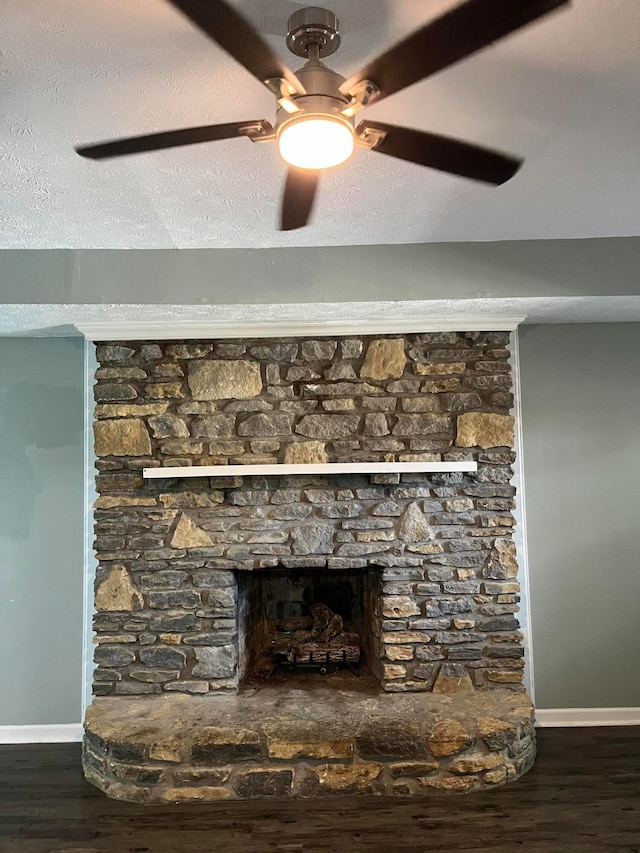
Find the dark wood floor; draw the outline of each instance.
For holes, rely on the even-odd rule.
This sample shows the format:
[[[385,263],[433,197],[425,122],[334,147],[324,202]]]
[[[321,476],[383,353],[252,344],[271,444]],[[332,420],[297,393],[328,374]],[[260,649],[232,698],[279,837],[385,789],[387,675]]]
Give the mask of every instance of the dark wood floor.
[[[494,853],[539,853],[605,853],[640,853],[640,728],[585,729],[555,729],[539,731],[539,757],[535,768],[515,784],[483,794],[432,796],[420,799],[343,798],[335,800],[164,807],[145,807],[109,800],[83,780],[79,766],[79,745],[0,746],[0,852],[5,853],[137,853],[246,853],[250,851],[273,851],[277,853],[396,853],[445,853],[451,851]]]

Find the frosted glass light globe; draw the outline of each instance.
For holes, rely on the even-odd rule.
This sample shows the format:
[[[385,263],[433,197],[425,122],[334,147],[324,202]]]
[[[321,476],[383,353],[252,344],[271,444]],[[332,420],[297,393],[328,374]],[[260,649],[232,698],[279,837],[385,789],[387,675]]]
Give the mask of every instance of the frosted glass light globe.
[[[347,160],[354,151],[354,133],[345,122],[328,118],[304,118],[284,125],[278,137],[278,143],[280,154],[285,161],[291,165],[299,168],[316,170],[335,166]]]

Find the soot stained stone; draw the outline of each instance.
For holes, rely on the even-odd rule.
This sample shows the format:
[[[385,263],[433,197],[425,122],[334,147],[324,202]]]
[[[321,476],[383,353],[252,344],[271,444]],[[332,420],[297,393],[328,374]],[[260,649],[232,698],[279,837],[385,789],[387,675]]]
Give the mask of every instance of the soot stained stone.
[[[258,798],[282,798],[290,794],[293,781],[293,772],[289,770],[252,770],[237,774],[234,780],[234,790],[239,797],[245,799]]]
[[[259,758],[263,755],[259,733],[248,729],[207,727],[196,732],[193,739],[192,754],[193,763],[197,765],[220,765]]]
[[[146,666],[170,669],[182,669],[185,665],[187,656],[185,652],[178,649],[167,647],[155,647],[142,649],[139,654],[141,660]]]
[[[413,727],[410,722],[403,722],[396,725],[389,723],[381,727],[366,729],[356,740],[356,750],[362,758],[373,760],[391,760],[407,758],[426,758],[428,753],[424,739],[417,727]]]

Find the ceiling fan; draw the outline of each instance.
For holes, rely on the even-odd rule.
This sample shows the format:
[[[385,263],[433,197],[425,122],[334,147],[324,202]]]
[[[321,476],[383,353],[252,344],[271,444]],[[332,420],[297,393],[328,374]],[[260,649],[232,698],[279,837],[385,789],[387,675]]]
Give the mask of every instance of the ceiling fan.
[[[339,23],[334,13],[319,7],[302,8],[290,15],[286,42],[290,51],[308,61],[294,74],[246,20],[224,0],[168,0],[173,5],[271,91],[277,99],[275,126],[263,119],[196,127],[128,138],[75,148],[81,156],[95,160],[243,136],[254,142],[276,142],[281,157],[288,165],[281,211],[280,229],[286,231],[304,227],[309,221],[321,171],[347,161],[357,147],[497,186],[512,178],[523,162],[507,154],[444,136],[375,121],[360,121],[356,126],[354,117],[360,110],[418,82],[569,2],[565,0],[467,0],[431,21],[345,79],[321,62],[340,46]]]

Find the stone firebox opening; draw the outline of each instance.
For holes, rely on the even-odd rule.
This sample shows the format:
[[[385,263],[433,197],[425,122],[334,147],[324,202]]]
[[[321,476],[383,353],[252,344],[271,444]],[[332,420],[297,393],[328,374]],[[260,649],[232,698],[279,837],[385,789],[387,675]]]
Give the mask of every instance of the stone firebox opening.
[[[312,673],[323,675],[344,670],[357,675],[365,671],[379,680],[381,655],[380,600],[382,585],[379,569],[345,570],[289,569],[282,567],[256,573],[238,572],[238,635],[240,684],[247,682],[255,686],[263,684],[275,674],[281,679],[286,675],[295,680],[298,675]]]
[[[83,764],[87,777],[111,796],[148,802],[348,793],[418,794],[435,789],[466,791],[515,779],[530,767],[535,754],[532,704],[523,692],[523,655],[514,528],[512,383],[507,334],[500,332],[445,332],[399,336],[272,340],[106,343],[97,348],[95,439],[98,497],[95,507],[96,588],[94,701],[87,713]],[[268,640],[277,639],[284,655],[304,656],[315,642],[324,652],[339,635],[347,656],[361,653],[363,666],[373,672],[374,692],[361,690],[358,677],[339,689],[272,677],[257,691],[248,684]],[[391,462],[476,462],[477,471],[391,474],[342,473],[209,477],[144,479],[144,468],[386,461]],[[329,576],[340,591],[332,605],[323,586]],[[285,627],[303,632],[292,642]]]

